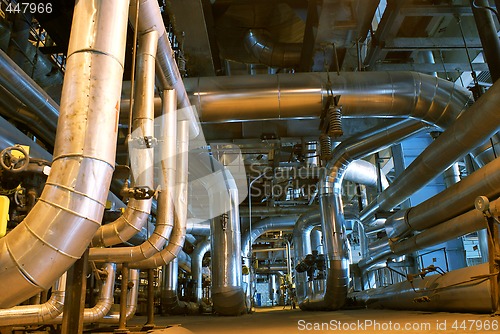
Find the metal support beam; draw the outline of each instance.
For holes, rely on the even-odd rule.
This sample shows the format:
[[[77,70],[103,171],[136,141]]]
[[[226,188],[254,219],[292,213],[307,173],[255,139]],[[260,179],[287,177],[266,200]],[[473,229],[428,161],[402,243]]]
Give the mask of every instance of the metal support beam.
[[[453,37],[443,37],[439,38],[431,37],[420,37],[416,38],[402,37],[398,37],[385,42],[382,48],[383,50],[392,51],[402,51],[425,50],[437,50],[460,49],[464,49],[464,42],[462,39]],[[468,37],[465,40],[468,49],[482,49],[483,47],[479,38]]]
[[[147,299],[147,322],[144,326],[148,328],[153,328],[155,327],[154,322],[154,269],[148,269],[148,278]]]
[[[63,312],[62,334],[66,334],[83,333],[83,316],[85,305],[86,277],[88,265],[88,248],[82,256],[68,271],[66,287],[66,294]]]
[[[407,0],[399,0],[395,1],[389,1],[383,15],[377,30],[373,38],[366,57],[364,63],[371,71],[379,59],[382,61],[389,50],[384,50],[383,45],[386,40],[395,37],[405,17],[404,15],[401,15],[400,10]]]
[[[410,5],[406,6],[403,6],[400,10],[401,15],[406,16],[451,16],[455,15],[468,16],[472,15],[472,11],[471,7],[467,6],[460,6],[438,5]]]
[[[115,333],[127,333],[129,332],[126,326],[127,318],[127,297],[128,291],[129,275],[129,271],[127,263],[123,263],[122,266],[121,292],[120,295],[120,306],[119,327],[115,331]]]
[[[467,63],[446,63],[442,64],[436,63],[437,64],[415,63],[400,64],[392,63],[376,63],[372,69],[374,71],[403,71],[430,72],[445,72],[445,68],[447,72],[457,72],[470,71],[470,65]],[[474,70],[478,71],[489,71],[487,63],[474,63]]]

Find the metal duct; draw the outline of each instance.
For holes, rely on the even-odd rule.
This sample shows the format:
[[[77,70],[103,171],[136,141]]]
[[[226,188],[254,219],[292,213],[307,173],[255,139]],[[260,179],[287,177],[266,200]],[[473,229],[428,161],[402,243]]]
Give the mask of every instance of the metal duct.
[[[178,119],[177,126],[177,150],[176,169],[174,207],[174,226],[168,244],[164,249],[145,260],[133,263],[129,266],[132,268],[146,269],[155,268],[165,265],[177,257],[183,247],[186,235],[187,215],[187,202],[188,180],[188,164],[189,136],[190,130],[189,121],[185,119]]]
[[[491,198],[500,195],[500,158],[497,158],[480,169],[467,176],[459,182],[452,185],[438,194],[416,206],[408,209],[401,210],[387,219],[385,224],[387,234],[392,240],[406,235],[411,231],[421,231],[436,225],[468,211],[474,208],[474,201],[477,196],[484,196]]]
[[[128,143],[132,176],[132,187],[146,187],[154,190],[154,167],[154,149],[145,143],[146,138],[154,138],[154,107],[153,103],[155,84],[154,78],[155,62],[158,35],[156,31],[151,31],[140,36],[137,57],[137,82],[133,112],[132,127],[133,131]],[[140,231],[147,221],[151,210],[152,199],[140,199],[130,198],[125,213],[112,223],[101,226],[94,237],[92,243],[93,247],[104,247],[126,242],[135,234]],[[135,260],[140,259],[141,252],[119,248],[111,250],[97,249],[93,248],[90,254],[92,259],[98,260],[111,261],[111,254],[116,255],[115,262],[134,261],[132,253],[136,256]]]
[[[125,286],[130,290],[127,295],[126,316],[127,320],[131,319],[134,315],[137,309],[139,289],[139,284],[140,282],[139,277],[140,271],[136,269],[129,269],[129,279],[127,284],[122,283],[122,287]],[[102,318],[97,321],[100,323],[118,323],[120,319],[120,315],[119,312],[114,312],[108,314]]]
[[[362,133],[343,142],[335,148],[332,159],[327,164],[325,173],[319,183],[319,194],[322,231],[324,238],[324,253],[326,257],[326,281],[324,285],[319,285],[314,289],[310,287],[308,295],[299,305],[301,309],[315,310],[322,309],[336,310],[344,306],[349,278],[348,272],[349,258],[348,246],[345,231],[345,220],[342,201],[342,181],[349,164],[355,159],[359,158],[382,149],[414,134],[422,130],[424,124],[411,120],[406,120],[387,127],[375,128]]]
[[[84,308],[83,317],[83,323],[91,323],[96,322],[105,316],[110,310],[113,305],[114,301],[113,293],[114,293],[116,270],[116,264],[108,263],[103,266],[104,275],[106,275],[106,278],[103,283],[102,283],[97,301],[94,307],[90,308]],[[52,320],[42,322],[45,324],[58,324],[62,323],[64,314],[61,313],[58,317]]]
[[[199,243],[196,247],[192,255],[192,276],[196,281],[196,300],[199,304],[202,300],[203,292],[202,282],[203,284],[202,267],[202,263],[204,255],[210,250],[211,244],[210,240],[206,239]]]
[[[373,308],[405,309],[410,310],[438,311],[453,312],[471,312],[488,313],[492,311],[492,307],[490,291],[490,279],[489,264],[484,264],[455,270],[441,275],[437,274],[428,276],[424,278],[414,277],[412,282],[407,281],[380,288],[367,290],[350,294],[349,298],[353,299],[357,303]]]
[[[27,324],[40,324],[56,317],[62,313],[64,307],[66,280],[66,272],[53,285],[50,299],[45,304],[33,305],[17,306],[7,309],[0,309],[0,327]]]
[[[130,0],[130,22],[135,26],[135,14],[137,11],[137,6],[139,3],[139,11],[138,32],[142,33],[153,30],[158,31],[159,36],[156,63],[156,76],[161,90],[175,90],[177,97],[177,104],[179,109],[191,108],[191,104],[174,57],[175,54],[171,47],[161,14],[158,2],[155,0]],[[190,130],[189,133],[192,139],[196,137],[200,134],[200,128],[194,113],[188,113]]]
[[[42,120],[44,124],[38,124],[37,128],[48,128],[48,132],[55,133],[59,115],[59,107],[55,101],[13,61],[0,49],[0,85],[4,87],[20,101],[29,108],[35,118]],[[119,38],[115,41],[118,42]]]
[[[297,215],[287,215],[289,216],[270,217],[259,221],[251,226],[250,225],[250,230],[244,232],[241,241],[243,261],[244,266],[251,269],[251,262],[252,255],[250,251],[251,249],[251,245],[263,234],[267,232],[274,231],[289,230],[293,228],[298,217]],[[251,285],[253,281],[252,280],[251,273],[243,276],[243,286],[245,290],[246,298],[246,305],[247,311],[250,311],[252,306],[253,290]]]
[[[4,284],[9,287],[0,295],[0,307],[10,307],[23,301],[40,291],[49,288],[56,278],[60,276],[82,255],[99,226],[102,218],[114,165],[119,98],[121,90],[127,21],[127,9],[126,2],[119,0],[104,1],[94,0],[77,2],[71,31],[65,79],[62,92],[61,113],[59,120],[52,168],[44,189],[38,201],[22,223],[0,240],[0,275]]]
[[[221,193],[210,192],[211,207],[215,207],[224,204],[226,209],[221,211],[226,212],[220,216],[212,219],[211,228],[211,239],[212,293],[211,293],[214,311],[219,314],[224,315],[241,315],[245,310],[245,293],[242,287],[241,240],[239,209],[238,188],[234,179],[230,172],[226,169],[223,169],[224,179],[226,186],[221,188]],[[229,194],[229,203],[225,199]]]
[[[304,259],[306,255],[311,254],[312,250],[311,245],[310,235],[313,229],[317,226],[321,224],[321,218],[319,208],[317,209],[311,210],[306,213],[301,215],[297,220],[294,227],[293,232],[294,253],[295,259],[295,263],[297,263],[303,259]],[[306,281],[304,279],[303,283]]]
[[[295,73],[288,74],[222,77],[188,78],[184,81],[201,122],[231,122],[255,120],[284,119],[319,118],[328,95],[327,88],[327,73]],[[341,96],[340,102],[343,107],[343,117],[387,117],[414,118],[444,128],[450,125],[466,107],[471,95],[466,89],[448,81],[423,74],[412,72],[352,72],[330,77],[332,93]]]
[[[498,124],[500,124],[500,114],[496,111],[500,101],[500,84],[495,84],[482,96],[445,131],[428,146],[403,172],[397,179],[366,208],[362,212],[362,222],[378,210],[388,211],[400,203],[441,173],[459,158],[475,148],[483,144],[498,131]]]
[[[262,29],[250,29],[245,35],[243,40],[245,48],[257,59],[258,63],[260,63],[270,67],[294,67],[300,64],[300,60],[302,48],[302,43],[279,43],[272,40],[272,39],[266,31]]]

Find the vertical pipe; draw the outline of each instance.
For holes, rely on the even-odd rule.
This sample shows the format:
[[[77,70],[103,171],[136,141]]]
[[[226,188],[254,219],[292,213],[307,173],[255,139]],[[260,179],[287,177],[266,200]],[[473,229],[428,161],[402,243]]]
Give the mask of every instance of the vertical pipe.
[[[126,321],[127,323],[127,297],[128,291],[129,275],[129,271],[128,267],[125,262],[122,266],[121,292],[120,295],[120,304],[119,325],[117,331],[122,333],[127,332]]]
[[[150,268],[152,269],[148,269],[148,278],[147,299],[147,321],[145,326],[150,327],[154,327],[154,298],[154,269]]]
[[[201,303],[203,296],[203,284],[202,265],[204,255],[210,250],[210,240],[206,239],[196,246],[196,248],[192,255],[192,275],[196,282],[196,292],[195,294],[196,298],[196,302]]]

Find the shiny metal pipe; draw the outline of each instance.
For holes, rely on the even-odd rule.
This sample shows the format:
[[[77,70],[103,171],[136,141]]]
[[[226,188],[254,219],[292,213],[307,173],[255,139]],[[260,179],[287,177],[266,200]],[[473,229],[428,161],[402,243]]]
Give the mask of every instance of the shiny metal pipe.
[[[222,315],[241,315],[245,310],[245,295],[242,285],[242,269],[240,220],[239,211],[238,187],[234,179],[229,170],[223,169],[224,179],[226,186],[221,188],[219,192],[210,192],[211,207],[225,205],[224,214],[211,220],[211,256],[212,276],[211,280],[212,286],[211,296],[215,312]],[[230,200],[225,200],[228,195]]]
[[[131,268],[147,269],[160,267],[167,264],[178,256],[183,247],[186,235],[187,217],[187,209],[188,171],[188,165],[189,135],[190,131],[189,120],[178,120],[177,127],[177,155],[176,168],[175,189],[176,191],[174,201],[174,224],[168,244],[164,249],[145,260],[129,264]]]
[[[37,305],[16,306],[8,309],[0,309],[0,327],[9,326],[31,324],[41,324],[51,319],[53,319],[63,312],[65,296],[66,278],[66,272],[53,285],[50,299],[45,303]]]
[[[55,142],[55,129],[52,133],[48,127],[44,126],[42,121],[35,113],[31,112],[25,104],[20,101],[6,89],[2,86],[0,86],[0,96],[3,96],[0,100],[0,114],[11,120],[15,120],[20,123],[25,125],[40,139],[50,146]]]
[[[83,254],[101,222],[115,161],[118,106],[121,90],[127,21],[127,2],[119,0],[104,1],[93,0],[76,3],[68,51],[67,63],[52,168],[44,189],[37,203],[22,223],[0,240],[0,265],[3,269],[2,280],[9,287],[0,295],[0,307],[10,307],[23,301],[40,291],[49,288],[55,279],[60,276]]]
[[[201,122],[233,122],[255,120],[284,119],[319,118],[328,95],[326,86],[328,81],[327,73],[295,73],[288,74],[224,77],[189,78],[184,80],[186,88],[198,113]],[[450,125],[467,106],[471,94],[463,88],[445,80],[414,72],[352,72],[330,77],[333,93],[342,96],[343,117],[389,117],[414,118],[444,128]]]
[[[154,168],[154,149],[143,146],[144,137],[154,137],[154,104],[153,104],[155,84],[154,73],[155,56],[157,47],[158,34],[155,30],[140,36],[137,58],[137,81],[133,111],[132,122],[133,130],[132,134],[133,138],[129,138],[130,159],[132,174],[132,187],[148,187],[154,190]],[[92,243],[94,247],[104,247],[126,242],[142,229],[146,223],[151,210],[152,199],[145,199],[141,200],[130,198],[126,209],[122,216],[113,222],[100,227],[93,239]],[[122,262],[127,261],[133,261],[132,251],[118,248],[111,250],[93,248],[90,252],[90,259],[95,260]],[[110,251],[117,255],[117,259],[111,259]]]
[[[324,253],[323,249],[322,236],[321,230],[314,227],[311,231],[310,236],[311,250],[317,250],[319,254],[323,254]],[[320,221],[319,220],[318,226],[320,225]]]
[[[456,270],[440,275],[430,275],[423,278],[415,277],[411,283],[407,281],[380,288],[367,290],[350,294],[349,298],[358,304],[369,307],[378,308],[454,312],[471,312],[488,313],[492,311],[490,292],[490,275],[488,263]]]
[[[130,290],[127,296],[126,309],[126,321],[130,320],[134,316],[137,309],[138,302],[139,288],[139,277],[140,271],[136,269],[129,269],[128,289],[130,286]],[[112,312],[114,313],[109,313],[102,318],[96,322],[103,323],[112,323],[114,324],[119,322],[120,316],[119,312]]]
[[[157,31],[159,35],[158,46],[156,61],[156,75],[161,90],[175,90],[179,109],[190,109],[191,105],[181,76],[174,57],[174,53],[171,47],[161,14],[158,2],[154,0],[130,0],[130,22],[135,26],[135,21],[133,13],[136,13],[137,4],[139,7],[139,13],[138,32],[142,33],[153,30]],[[196,117],[190,117],[189,122],[191,139],[197,137],[201,131],[198,123]],[[194,116],[194,113],[189,113],[188,116]]]
[[[500,158],[497,158],[480,169],[476,171],[434,196],[414,207],[399,211],[387,219],[385,224],[387,235],[394,240],[409,233],[411,231],[422,231],[466,212],[474,208],[474,201],[477,196],[484,196],[491,198],[500,196]]]
[[[41,120],[43,124],[38,124],[34,127],[45,133],[44,127],[49,128],[48,132],[55,133],[59,115],[59,107],[55,101],[12,60],[8,56],[4,51],[0,50],[0,84],[20,101],[29,108],[30,115],[27,117],[34,117]]]
[[[203,284],[202,267],[202,263],[204,255],[210,250],[211,244],[210,240],[206,239],[199,243],[196,247],[192,255],[192,276],[196,281],[196,300],[199,304],[202,300],[203,292],[202,282]]]
[[[114,302],[114,298],[113,296],[115,284],[116,268],[116,264],[108,263],[103,266],[104,273],[106,276],[105,280],[101,284],[99,295],[96,303],[94,307],[84,309],[83,318],[83,323],[91,323],[96,322],[105,316],[110,310]],[[62,312],[59,316],[54,319],[48,321],[44,321],[44,324],[58,324],[62,323],[64,314]]]
[[[162,311],[163,313],[174,314],[195,314],[199,312],[199,306],[197,303],[180,301],[178,297],[178,279],[179,271],[178,258],[175,258],[167,264],[164,268],[164,284],[161,290],[161,302],[163,310]]]
[[[472,208],[471,210],[448,220],[433,227],[429,228],[414,236],[396,243],[391,243],[391,249],[396,255],[400,255],[412,252],[416,250],[422,249],[477,231],[486,228],[486,220],[482,212]],[[490,212],[495,216],[500,215],[500,199],[497,199],[489,203]],[[484,245],[483,247],[487,249]]]
[[[339,309],[344,305],[347,292],[349,277],[348,269],[349,263],[349,248],[345,232],[345,218],[343,213],[342,192],[342,181],[349,164],[354,160],[387,147],[397,141],[402,140],[422,130],[423,124],[413,120],[406,120],[387,127],[372,129],[358,135],[343,142],[335,148],[332,159],[328,163],[319,183],[319,194],[322,232],[324,237],[324,253],[326,257],[327,273],[326,282],[310,282],[306,284],[320,284],[315,288],[309,287],[302,289],[308,293],[299,304],[301,309],[312,310],[324,309],[333,310]],[[371,180],[371,184],[376,183]],[[375,176],[377,180],[377,172]]]
[[[257,59],[259,63],[272,67],[293,67],[300,64],[300,60],[302,47],[302,43],[282,43],[274,42],[266,33],[263,29],[250,29],[244,36],[243,40],[245,48]]]
[[[160,252],[163,248],[171,234],[174,224],[174,209],[175,187],[176,163],[176,130],[177,126],[175,93],[172,91],[165,91],[163,96],[164,100],[164,111],[162,116],[161,127],[162,137],[160,141],[161,153],[160,161],[161,169],[161,187],[157,201],[158,205],[155,229],[146,241],[137,246],[131,247],[107,248],[91,248],[89,254],[89,259],[97,261],[114,261],[120,263],[142,261]],[[154,168],[147,172],[152,174]]]
[[[364,221],[378,210],[388,211],[406,199],[412,194],[446,169],[460,157],[489,140],[497,131],[500,118],[497,108],[500,102],[500,84],[495,84],[469,108],[445,131],[428,146],[404,171],[397,179],[366,208],[362,211],[361,220]]]
[[[210,221],[208,220],[201,220],[192,218],[188,218],[186,233],[189,234],[193,235],[210,236],[211,232],[210,227]]]

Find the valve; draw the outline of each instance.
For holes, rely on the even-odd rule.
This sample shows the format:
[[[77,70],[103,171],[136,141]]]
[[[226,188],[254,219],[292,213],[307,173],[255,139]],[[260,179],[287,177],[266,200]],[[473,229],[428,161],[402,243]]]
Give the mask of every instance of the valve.
[[[121,190],[121,194],[126,197],[130,197],[139,200],[144,200],[152,198],[155,194],[154,190],[146,186],[147,187],[139,187],[125,188]]]
[[[5,170],[14,173],[18,173],[25,170],[29,164],[29,155],[23,147],[19,145],[8,147],[0,152],[0,166]],[[22,154],[20,155],[12,153],[17,151]]]

